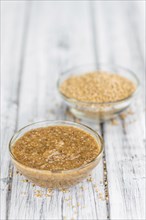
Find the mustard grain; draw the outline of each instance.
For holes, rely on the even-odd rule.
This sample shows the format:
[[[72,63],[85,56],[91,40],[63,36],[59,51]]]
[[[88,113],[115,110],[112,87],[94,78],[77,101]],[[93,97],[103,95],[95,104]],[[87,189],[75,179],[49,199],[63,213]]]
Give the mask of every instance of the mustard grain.
[[[64,81],[60,86],[60,90],[62,94],[69,98],[71,98],[79,101],[90,102],[96,102],[101,103],[118,101],[126,98],[132,95],[136,88],[135,84],[130,80],[117,74],[108,73],[104,72],[92,72],[76,76],[76,75],[71,76],[65,80]]]

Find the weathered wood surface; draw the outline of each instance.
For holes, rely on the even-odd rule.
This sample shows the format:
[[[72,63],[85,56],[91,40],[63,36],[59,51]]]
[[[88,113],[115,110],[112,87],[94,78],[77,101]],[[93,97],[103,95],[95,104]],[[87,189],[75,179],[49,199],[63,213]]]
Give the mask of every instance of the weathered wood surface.
[[[145,139],[144,130],[144,117],[145,113],[144,100],[144,5],[144,1],[41,1],[2,1],[2,98],[1,165],[1,219],[26,219],[48,219],[52,220],[71,219],[87,220],[98,219],[145,219],[145,152],[144,143]],[[61,71],[73,66],[86,63],[91,63],[95,61],[122,65],[135,71],[139,78],[141,83],[141,90],[138,98],[131,108],[134,114],[127,116],[124,120],[120,117],[117,118],[118,125],[114,125],[109,121],[99,125],[88,124],[96,129],[104,136],[105,144],[105,157],[100,164],[93,172],[92,176],[93,182],[86,181],[72,188],[67,192],[54,191],[52,197],[45,197],[46,190],[42,190],[43,197],[35,197],[35,191],[41,189],[38,187],[33,187],[31,183],[23,182],[24,178],[20,175],[16,175],[16,171],[10,161],[8,150],[8,143],[13,133],[20,128],[31,122],[49,119],[63,119],[74,120],[74,118],[67,114],[66,107],[59,98],[56,88],[56,81]],[[109,201],[100,198],[99,193],[105,198],[106,191],[109,191]],[[107,175],[102,171],[106,160],[106,165]],[[108,184],[105,190],[104,181],[107,177]],[[95,185],[99,186],[97,191]],[[69,201],[66,200],[71,197]]]

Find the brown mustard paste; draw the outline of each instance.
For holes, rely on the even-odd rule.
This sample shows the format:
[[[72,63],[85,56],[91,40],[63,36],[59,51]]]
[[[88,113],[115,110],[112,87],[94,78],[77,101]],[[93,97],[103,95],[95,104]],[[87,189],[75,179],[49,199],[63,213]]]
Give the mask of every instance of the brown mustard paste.
[[[72,126],[49,126],[47,127],[43,127],[31,130],[27,132],[14,143],[12,150],[12,152],[16,160],[22,164],[32,168],[36,168],[42,170],[48,170],[52,171],[63,170],[68,170],[72,169],[77,168],[90,162],[96,158],[100,152],[100,148],[95,138],[91,135],[83,130],[76,128]]]

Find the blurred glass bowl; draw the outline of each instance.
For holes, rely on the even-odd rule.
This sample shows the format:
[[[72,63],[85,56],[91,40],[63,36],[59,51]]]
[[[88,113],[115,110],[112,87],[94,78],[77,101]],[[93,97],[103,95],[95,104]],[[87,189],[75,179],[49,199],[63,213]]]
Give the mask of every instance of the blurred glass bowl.
[[[114,118],[117,115],[125,110],[130,105],[137,93],[139,86],[139,81],[137,77],[131,70],[118,66],[113,66],[104,64],[100,64],[96,63],[95,64],[85,65],[77,67],[75,67],[69,70],[62,73],[59,78],[57,84],[58,91],[65,102],[69,107],[70,108],[70,112],[78,118],[87,120],[88,121],[96,122],[98,121],[102,122],[106,120]],[[95,102],[84,102],[73,99],[66,96],[60,91],[60,86],[64,80],[65,80],[71,76],[76,75],[80,75],[84,74],[88,72],[94,72],[96,71],[104,71],[104,72],[117,74],[126,78],[130,80],[135,84],[136,88],[136,90],[128,97],[124,99],[112,102],[105,102],[101,103]]]

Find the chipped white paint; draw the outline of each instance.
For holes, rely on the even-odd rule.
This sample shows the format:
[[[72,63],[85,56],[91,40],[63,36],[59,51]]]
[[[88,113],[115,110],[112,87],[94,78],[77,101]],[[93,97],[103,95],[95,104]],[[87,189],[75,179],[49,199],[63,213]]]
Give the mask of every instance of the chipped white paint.
[[[3,104],[2,113],[2,135],[1,160],[2,164],[1,181],[1,219],[47,220],[76,219],[82,220],[105,219],[138,219],[140,220],[145,218],[144,206],[145,198],[145,189],[144,162],[145,158],[144,143],[144,107],[142,103],[142,91],[137,101],[132,107],[134,114],[130,115],[125,119],[117,118],[118,125],[113,126],[110,121],[100,125],[87,124],[96,129],[104,135],[105,145],[105,156],[107,167],[107,173],[109,197],[109,202],[99,198],[99,192],[105,197],[103,165],[103,159],[99,166],[92,172],[93,182],[86,181],[72,188],[67,192],[54,191],[51,197],[45,197],[46,190],[38,187],[33,187],[31,183],[23,182],[24,177],[17,174],[10,161],[8,150],[8,143],[11,136],[16,130],[29,123],[35,121],[47,119],[62,119],[75,120],[66,113],[66,108],[59,98],[56,87],[56,81],[61,71],[75,65],[97,61],[101,61],[107,63],[117,63],[132,69],[138,75],[143,85],[144,59],[143,43],[144,29],[144,19],[143,2],[129,1],[90,1],[59,1],[2,1],[2,100]],[[40,198],[35,196],[36,190],[41,190],[43,195]]]

